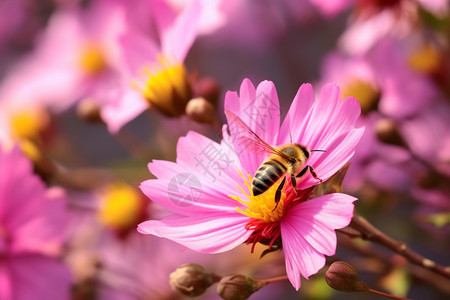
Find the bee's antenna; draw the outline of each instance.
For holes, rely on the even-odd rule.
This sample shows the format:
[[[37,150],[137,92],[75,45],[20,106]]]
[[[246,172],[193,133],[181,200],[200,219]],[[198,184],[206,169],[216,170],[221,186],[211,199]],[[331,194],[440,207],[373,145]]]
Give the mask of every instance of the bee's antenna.
[[[317,150],[309,150],[312,152],[328,152],[325,150],[319,150],[315,149]]]
[[[290,131],[289,135],[290,137],[290,143],[292,143],[292,136]]]

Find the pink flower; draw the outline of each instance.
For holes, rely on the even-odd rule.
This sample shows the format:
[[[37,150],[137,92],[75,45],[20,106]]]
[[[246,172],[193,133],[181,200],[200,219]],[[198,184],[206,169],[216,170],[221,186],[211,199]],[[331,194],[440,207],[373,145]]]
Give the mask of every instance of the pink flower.
[[[189,101],[191,98],[187,75],[183,63],[188,51],[196,37],[201,9],[199,1],[195,0],[179,13],[173,10],[162,0],[141,0],[130,6],[127,1],[117,0],[97,0],[82,10],[76,8],[60,10],[52,15],[48,25],[33,53],[14,66],[0,89],[1,97],[20,101],[37,102],[59,112],[68,108],[84,99],[93,102],[99,107],[101,116],[107,125],[110,132],[114,133],[149,107],[155,107],[162,111],[171,106],[170,99],[174,92],[171,85],[175,85],[175,91]],[[153,99],[158,99],[160,103],[154,103]]]
[[[144,7],[148,7],[152,14],[143,16],[142,23],[155,25],[151,28],[142,28],[138,30],[137,26],[129,26],[120,38],[120,43],[122,51],[121,58],[121,70],[123,77],[120,83],[124,94],[102,105],[101,111],[102,117],[106,122],[110,131],[115,133],[125,124],[137,116],[149,107],[154,108],[170,116],[178,116],[185,113],[183,104],[191,99],[191,91],[183,62],[198,33],[199,17],[202,11],[202,7],[198,0],[194,0],[180,12],[176,12],[162,0],[155,0],[144,3]],[[125,3],[129,19],[134,18],[133,7]],[[132,20],[133,24],[139,20]]]
[[[2,90],[22,90],[9,96],[8,101],[27,99],[28,102],[38,102],[58,111],[67,109],[82,97],[90,97],[101,103],[119,95],[119,91],[116,84],[118,80],[117,65],[119,51],[118,46],[118,36],[123,31],[125,18],[123,12],[123,8],[118,5],[113,5],[113,1],[102,0],[94,3],[84,10],[72,8],[57,11],[51,16],[47,27],[38,40],[37,46],[35,50],[12,68],[6,80],[2,85]]]
[[[419,114],[402,122],[399,126],[400,131],[412,152],[423,160],[426,161],[437,170],[443,174],[450,176],[450,134],[448,130],[450,127],[450,120],[448,116],[450,115],[450,106],[447,99],[438,99]]]
[[[338,53],[330,53],[324,60],[322,66],[322,82],[335,82],[341,86],[344,95],[353,95],[360,101],[363,114],[359,121],[366,129],[362,141],[358,146],[354,159],[345,180],[345,187],[353,191],[359,190],[365,181],[369,181],[384,189],[394,190],[405,189],[411,182],[411,174],[401,166],[406,164],[411,157],[407,150],[397,145],[391,145],[381,142],[377,136],[376,127],[386,118],[391,118],[399,124],[423,112],[426,107],[433,103],[438,93],[437,89],[428,77],[413,70],[408,65],[400,41],[385,39],[364,55],[358,56],[348,56]]]
[[[339,47],[348,53],[353,54],[362,54],[368,51],[375,46],[381,40],[385,38],[396,38],[403,39],[412,37],[414,38],[424,33],[418,29],[417,24],[423,22],[420,18],[420,11],[421,7],[429,11],[440,18],[445,18],[449,13],[449,4],[447,0],[428,0],[408,1],[403,1],[382,2],[378,1],[358,1],[359,8],[354,16],[351,20],[351,24],[341,36],[339,42]],[[327,1],[319,0],[310,0],[318,3]]]
[[[199,254],[191,251],[182,251],[181,246],[170,241],[166,240],[161,240],[156,237],[149,238],[134,232],[129,235],[125,240],[118,239],[112,234],[105,232],[102,236],[99,245],[99,257],[102,267],[99,273],[98,280],[101,282],[98,294],[99,299],[117,300],[128,299],[176,299],[179,294],[172,289],[169,284],[169,274],[175,270],[178,266],[188,263],[205,263],[203,255],[203,262]]]
[[[149,169],[158,179],[144,181],[140,187],[151,200],[174,213],[158,221],[152,220],[140,224],[138,230],[142,233],[168,238],[194,250],[204,253],[216,253],[229,250],[245,242],[254,244],[258,242],[279,246],[281,239],[286,261],[286,268],[290,281],[296,289],[300,288],[300,275],[307,278],[324,266],[326,255],[334,255],[336,246],[336,236],[333,230],[348,225],[353,214],[353,197],[343,194],[330,194],[306,201],[311,193],[311,188],[319,182],[309,172],[298,181],[298,195],[293,189],[289,179],[283,190],[279,205],[275,207],[274,196],[277,184],[259,196],[254,196],[250,188],[251,177],[266,158],[267,154],[248,151],[240,141],[235,120],[228,120],[231,135],[226,132],[227,126],[224,127],[224,138],[220,144],[194,132],[190,132],[177,143],[177,163],[155,160],[149,164]],[[299,143],[311,149],[322,149],[328,152],[312,152],[307,164],[313,167],[319,178],[326,180],[350,160],[364,128],[355,128],[355,123],[360,113],[360,108],[356,99],[350,97],[341,102],[339,87],[330,84],[323,88],[319,97],[315,99],[311,85],[305,84],[301,86],[280,128],[280,114],[278,97],[273,82],[263,81],[257,88],[246,78],[241,85],[240,96],[235,92],[228,92],[225,99],[225,109],[235,114],[266,142],[275,147],[290,143]]]
[[[65,216],[65,202],[62,190],[56,189],[46,190],[44,184],[32,172],[32,165],[21,153],[16,146],[8,154],[0,150],[0,254],[1,258],[0,277],[0,298],[20,300],[30,299],[69,299],[70,277],[68,270],[57,259],[60,254],[64,232]]]
[[[351,92],[360,92],[354,95],[361,103],[364,113],[367,107],[373,109],[378,108],[380,112],[390,117],[397,119],[408,117],[419,112],[430,103],[437,94],[437,90],[431,80],[424,75],[414,71],[407,63],[406,55],[399,40],[385,39],[363,56],[350,56],[337,53],[330,53],[324,60],[322,66],[322,82],[336,82],[341,86],[344,93],[352,87]],[[379,97],[379,103],[369,103]],[[359,82],[365,86],[355,84]]]

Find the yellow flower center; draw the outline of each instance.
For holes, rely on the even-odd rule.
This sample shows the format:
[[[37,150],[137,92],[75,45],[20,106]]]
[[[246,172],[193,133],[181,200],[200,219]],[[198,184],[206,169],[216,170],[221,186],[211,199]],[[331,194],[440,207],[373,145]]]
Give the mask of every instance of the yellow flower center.
[[[376,109],[378,102],[380,97],[379,92],[373,85],[368,82],[358,79],[354,79],[349,81],[343,86],[342,91],[342,99],[347,98],[345,97],[351,96],[355,97],[360,103],[362,112],[366,113],[372,110]]]
[[[429,45],[425,45],[421,47],[416,51],[411,54],[408,60],[408,63],[411,68],[419,72],[428,74],[434,72],[438,70],[442,67],[442,57],[437,49]]]
[[[27,139],[25,139],[20,141],[19,145],[21,149],[25,156],[29,158],[33,163],[37,163],[41,161],[42,161],[43,157],[41,151],[37,145],[31,141]]]
[[[142,202],[139,193],[130,185],[123,183],[115,183],[107,187],[103,195],[103,204],[99,212],[99,218],[104,224],[115,229],[127,229],[137,224],[142,208]]]
[[[41,109],[35,109],[33,110],[24,110],[13,113],[10,123],[11,136],[16,140],[29,139],[37,139],[42,131],[48,126],[49,122],[49,118],[48,114],[45,110]]]
[[[96,75],[104,71],[107,67],[107,63],[101,48],[97,45],[93,43],[87,43],[82,49],[79,58],[79,64],[82,70],[89,75]]]
[[[283,190],[281,196],[278,206],[276,206],[275,199],[275,194],[279,185],[280,184],[276,183],[265,192],[257,196],[254,196],[252,190],[251,186],[252,178],[250,174],[246,179],[239,170],[240,175],[243,177],[245,184],[244,182],[246,188],[238,187],[242,192],[246,196],[247,200],[243,200],[238,196],[228,195],[233,199],[248,206],[244,211],[238,207],[237,208],[238,212],[247,216],[253,219],[258,219],[268,223],[280,221],[284,215],[284,200],[286,196]]]
[[[166,57],[159,55],[158,57],[158,61],[152,65],[143,67],[141,71],[141,77],[145,79],[143,84],[139,84],[138,82],[133,82],[133,85],[140,91],[150,104],[152,106],[169,116],[179,116],[184,114],[186,103],[192,98],[192,92],[188,77],[187,71],[182,63],[173,63]]]

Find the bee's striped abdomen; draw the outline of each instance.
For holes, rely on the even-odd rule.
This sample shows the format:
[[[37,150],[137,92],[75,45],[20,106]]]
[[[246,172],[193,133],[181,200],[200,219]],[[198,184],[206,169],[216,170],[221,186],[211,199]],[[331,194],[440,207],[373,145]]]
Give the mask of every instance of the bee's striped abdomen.
[[[286,173],[287,169],[282,163],[277,160],[273,159],[269,159],[262,164],[257,171],[254,176],[252,182],[252,189],[254,196],[260,195],[270,188],[274,183]]]

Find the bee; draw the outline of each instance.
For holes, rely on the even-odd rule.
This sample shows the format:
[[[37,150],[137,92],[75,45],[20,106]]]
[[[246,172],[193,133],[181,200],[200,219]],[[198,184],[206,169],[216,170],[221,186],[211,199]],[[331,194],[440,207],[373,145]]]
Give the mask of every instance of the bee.
[[[296,179],[305,175],[308,170],[313,177],[320,182],[324,182],[316,174],[313,167],[306,164],[311,152],[327,152],[324,150],[309,150],[306,146],[299,144],[291,143],[276,147],[271,146],[262,139],[236,115],[229,111],[225,112],[231,123],[232,122],[247,134],[240,137],[241,142],[245,142],[257,149],[267,152],[271,154],[261,165],[253,176],[251,187],[254,196],[262,195],[265,192],[282,178],[281,182],[278,187],[275,194],[275,201],[276,205],[273,211],[277,208],[286,179],[287,174],[291,178],[291,182],[295,192],[297,193],[297,183]]]

